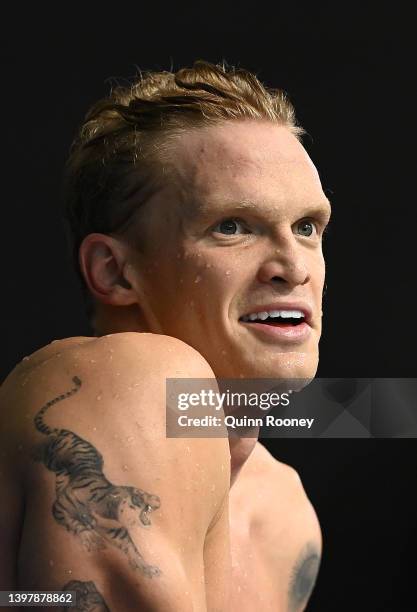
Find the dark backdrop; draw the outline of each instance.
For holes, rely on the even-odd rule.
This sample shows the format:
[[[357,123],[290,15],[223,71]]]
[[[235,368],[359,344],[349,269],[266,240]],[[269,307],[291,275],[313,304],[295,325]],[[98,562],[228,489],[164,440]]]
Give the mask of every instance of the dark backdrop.
[[[400,4],[319,2],[293,3],[276,1],[269,6],[259,2],[244,6],[207,4],[146,9],[140,3],[88,6],[78,11],[60,3],[54,14],[40,7],[19,9],[4,24],[5,33],[1,129],[3,162],[1,225],[2,298],[1,303],[1,380],[22,357],[56,338],[90,333],[75,277],[68,262],[60,219],[59,197],[62,169],[71,139],[88,106],[109,91],[110,78],[132,77],[137,69],[176,69],[198,58],[227,61],[255,71],[268,85],[285,88],[296,107],[299,122],[309,131],[304,143],[319,169],[326,190],[333,203],[333,219],[325,248],[328,269],[324,327],[319,375],[343,377],[413,377],[416,373],[414,350],[416,345],[413,246],[414,174],[407,148],[413,115],[409,102],[412,85],[412,63],[406,25],[412,19]],[[416,479],[417,458],[414,440],[270,440],[266,443],[276,457],[296,467],[319,516],[324,535],[324,554],[319,580],[308,610],[414,610],[414,565],[416,503],[413,496]]]

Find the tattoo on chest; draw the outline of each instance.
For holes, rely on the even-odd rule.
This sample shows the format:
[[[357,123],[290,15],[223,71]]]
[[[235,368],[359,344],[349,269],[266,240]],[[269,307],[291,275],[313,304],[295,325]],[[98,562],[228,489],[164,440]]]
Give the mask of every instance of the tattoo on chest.
[[[95,586],[94,582],[90,581],[85,582],[77,580],[73,580],[64,585],[62,590],[65,592],[75,592],[76,596],[76,600],[74,605],[70,605],[62,608],[62,612],[110,612],[110,610],[106,604],[105,600]]]
[[[303,610],[313,590],[317,578],[320,562],[320,556],[314,545],[308,543],[299,558],[293,570],[290,582],[288,599],[289,601],[289,612],[296,612]]]
[[[143,527],[151,526],[150,513],[160,507],[159,497],[132,486],[113,485],[103,474],[104,461],[101,454],[93,445],[70,430],[49,427],[44,418],[45,414],[51,406],[77,393],[83,383],[76,375],[72,379],[75,387],[49,401],[37,412],[34,421],[37,430],[47,437],[46,441],[39,445],[34,454],[34,459],[43,463],[47,469],[55,473],[56,481],[56,498],[52,507],[52,513],[55,521],[81,540],[86,549],[90,551],[102,549],[109,545],[119,548],[127,557],[131,567],[142,572],[146,576],[151,578],[160,575],[161,571],[158,567],[147,564],[130,536],[128,526],[123,519],[124,507],[139,511],[137,524]]]

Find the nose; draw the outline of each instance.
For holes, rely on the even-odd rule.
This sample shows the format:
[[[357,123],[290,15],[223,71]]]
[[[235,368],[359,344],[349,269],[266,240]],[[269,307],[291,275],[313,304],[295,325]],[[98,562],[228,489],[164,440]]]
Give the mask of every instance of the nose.
[[[258,273],[258,280],[263,283],[281,284],[284,286],[293,287],[306,284],[310,279],[310,274],[305,259],[302,247],[296,241],[295,237],[289,237],[284,240],[281,238],[278,246],[276,242],[260,267]]]

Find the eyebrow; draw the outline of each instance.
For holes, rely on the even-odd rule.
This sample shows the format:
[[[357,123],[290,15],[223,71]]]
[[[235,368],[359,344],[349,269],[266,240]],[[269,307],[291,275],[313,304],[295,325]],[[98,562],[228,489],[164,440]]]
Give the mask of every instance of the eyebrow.
[[[196,216],[204,215],[208,215],[214,212],[213,208],[218,208],[218,213],[223,209],[248,210],[259,211],[259,204],[250,200],[243,200],[241,201],[236,201],[213,203],[208,203],[204,205],[196,212]],[[305,214],[312,215],[317,214],[329,216],[330,217],[332,207],[330,200],[327,198],[317,203],[306,204],[305,208],[309,211]],[[264,210],[266,212],[273,207],[267,206]]]

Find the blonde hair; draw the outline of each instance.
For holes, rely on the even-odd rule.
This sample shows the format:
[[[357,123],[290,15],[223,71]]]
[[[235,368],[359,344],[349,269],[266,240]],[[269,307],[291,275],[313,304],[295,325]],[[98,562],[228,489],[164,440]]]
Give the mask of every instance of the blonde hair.
[[[199,60],[191,67],[172,72],[149,72],[142,74],[129,86],[116,86],[110,95],[94,104],[88,112],[71,147],[64,178],[64,196],[65,214],[74,263],[82,281],[82,287],[86,289],[78,266],[78,251],[84,237],[93,232],[109,233],[123,233],[129,225],[135,212],[159,186],[162,176],[162,166],[167,164],[167,151],[175,136],[191,129],[236,120],[265,120],[285,126],[299,139],[304,130],[296,124],[294,109],[283,90],[266,88],[250,71],[225,65],[216,65]]]

